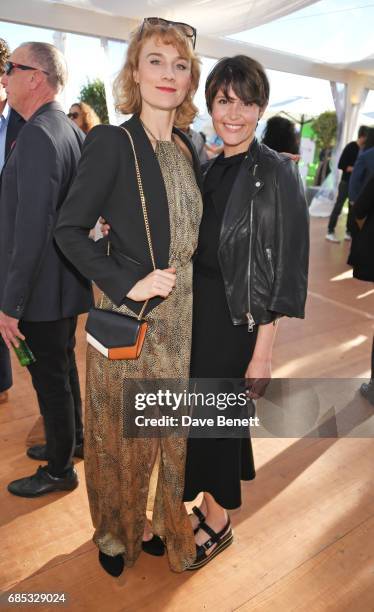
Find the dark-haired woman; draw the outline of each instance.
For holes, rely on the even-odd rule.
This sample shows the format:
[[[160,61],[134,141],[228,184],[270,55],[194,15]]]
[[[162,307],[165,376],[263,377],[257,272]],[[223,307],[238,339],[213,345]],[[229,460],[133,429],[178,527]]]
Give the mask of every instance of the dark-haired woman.
[[[271,149],[280,153],[287,153],[291,154],[294,161],[298,160],[299,146],[298,137],[295,130],[295,124],[288,119],[277,115],[268,119],[262,138],[262,143],[269,147]]]
[[[282,316],[303,318],[306,297],[309,241],[307,205],[297,167],[289,157],[279,154],[256,141],[255,134],[256,126],[268,103],[269,85],[264,69],[254,60],[244,55],[220,60],[210,73],[206,85],[206,99],[215,130],[225,143],[223,153],[204,166],[204,208],[194,269],[193,333],[192,337],[191,378],[247,378],[253,381],[271,378],[272,349],[277,321]],[[205,494],[199,508],[195,508],[191,520],[196,533],[197,555],[189,570],[201,567],[232,542],[232,532],[227,511],[241,506],[241,480],[254,479],[255,471],[250,441],[248,437],[232,439],[189,439],[187,456],[184,500],[193,501],[201,491]],[[255,388],[252,397],[258,397]]]

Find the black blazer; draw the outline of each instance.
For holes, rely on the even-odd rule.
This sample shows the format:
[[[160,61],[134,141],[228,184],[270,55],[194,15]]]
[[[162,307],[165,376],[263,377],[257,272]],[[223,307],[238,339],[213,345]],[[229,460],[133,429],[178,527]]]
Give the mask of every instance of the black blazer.
[[[11,150],[12,146],[14,146],[18,135],[21,129],[25,123],[25,120],[13,109],[11,109],[8,123],[6,135],[5,152],[5,160],[6,160]]]
[[[61,253],[53,239],[53,234],[59,209],[73,180],[80,155],[84,135],[66,116],[60,105],[56,101],[41,106],[23,127],[6,160],[0,180],[0,309],[10,316],[29,321],[52,321],[86,312],[92,304],[92,290],[89,282],[76,271]]]
[[[61,211],[55,233],[57,242],[63,252],[85,277],[93,280],[116,305],[124,303],[138,314],[143,304],[124,298],[136,282],[153,270],[145,229],[132,149],[127,134],[119,127],[102,125],[92,129],[86,138],[76,178]],[[170,228],[167,196],[159,164],[150,141],[145,132],[138,117],[134,115],[131,119],[123,124],[132,135],[139,163],[146,200],[156,267],[161,269],[169,267]],[[89,231],[95,224],[99,216],[103,216],[111,226],[110,238],[111,256],[106,256],[105,239],[95,242],[88,238]],[[175,130],[192,153],[195,172],[200,186],[200,167],[196,153],[188,138],[180,131]],[[160,303],[163,298],[153,298],[148,305],[146,313]]]
[[[374,282],[374,175],[372,175],[360,193],[353,207],[353,213],[356,218],[360,220],[364,220],[363,226],[352,233],[351,253],[347,262],[353,266],[353,276],[361,280]]]

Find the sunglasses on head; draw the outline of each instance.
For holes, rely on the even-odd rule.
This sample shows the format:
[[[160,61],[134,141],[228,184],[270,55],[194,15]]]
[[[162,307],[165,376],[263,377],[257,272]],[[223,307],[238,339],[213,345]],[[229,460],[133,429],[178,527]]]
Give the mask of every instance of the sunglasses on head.
[[[67,115],[68,118],[71,119],[77,119],[79,117],[79,113],[77,112],[69,112]]]
[[[188,24],[181,22],[177,22],[157,17],[150,17],[144,19],[141,27],[140,34],[141,37],[143,30],[145,25],[157,26],[158,25],[168,26],[172,26],[180,30],[186,37],[191,39],[193,48],[195,50],[196,38],[197,33],[196,29]]]
[[[5,68],[4,73],[8,76],[10,75],[13,70],[13,69],[17,68],[23,71],[32,70],[38,70],[42,72],[47,75],[50,73],[40,68],[33,67],[17,63],[11,61],[7,61],[5,64]]]

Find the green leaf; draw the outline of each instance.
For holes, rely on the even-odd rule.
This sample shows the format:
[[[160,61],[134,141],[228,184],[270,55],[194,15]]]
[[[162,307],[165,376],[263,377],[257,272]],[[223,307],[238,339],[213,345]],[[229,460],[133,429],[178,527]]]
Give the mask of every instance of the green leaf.
[[[92,81],[87,81],[87,84],[81,88],[80,94],[79,98],[81,102],[84,102],[90,105],[95,111],[99,117],[102,123],[107,124],[109,123],[108,109],[107,108],[104,83],[100,79],[96,79]]]

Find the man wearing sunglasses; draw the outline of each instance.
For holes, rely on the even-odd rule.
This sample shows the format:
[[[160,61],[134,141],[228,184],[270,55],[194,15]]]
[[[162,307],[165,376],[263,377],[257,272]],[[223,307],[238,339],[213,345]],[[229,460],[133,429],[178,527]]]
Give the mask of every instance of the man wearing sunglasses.
[[[23,125],[24,121],[21,116],[9,107],[6,96],[6,92],[1,80],[5,72],[5,66],[10,54],[9,48],[5,40],[0,38],[0,175],[5,160],[9,153],[18,133]],[[8,399],[8,390],[12,385],[12,375],[9,351],[0,335],[0,404],[5,403]]]
[[[52,238],[59,210],[73,181],[80,156],[84,135],[66,116],[56,97],[66,84],[67,72],[64,57],[54,46],[46,43],[25,43],[14,51],[5,66],[5,74],[2,78],[9,105],[27,121],[4,164],[0,186],[0,332],[8,348],[25,338],[37,361],[28,366],[44,420],[47,446],[34,454],[27,453],[33,459],[48,459],[48,465],[38,468],[35,474],[11,482],[7,488],[12,494],[25,497],[34,497],[58,490],[72,490],[79,484],[72,461],[75,445],[82,442],[81,418],[76,421],[76,403],[80,401],[79,383],[74,354],[77,315],[87,311],[92,304],[92,292],[90,283],[84,280],[62,255]]]

